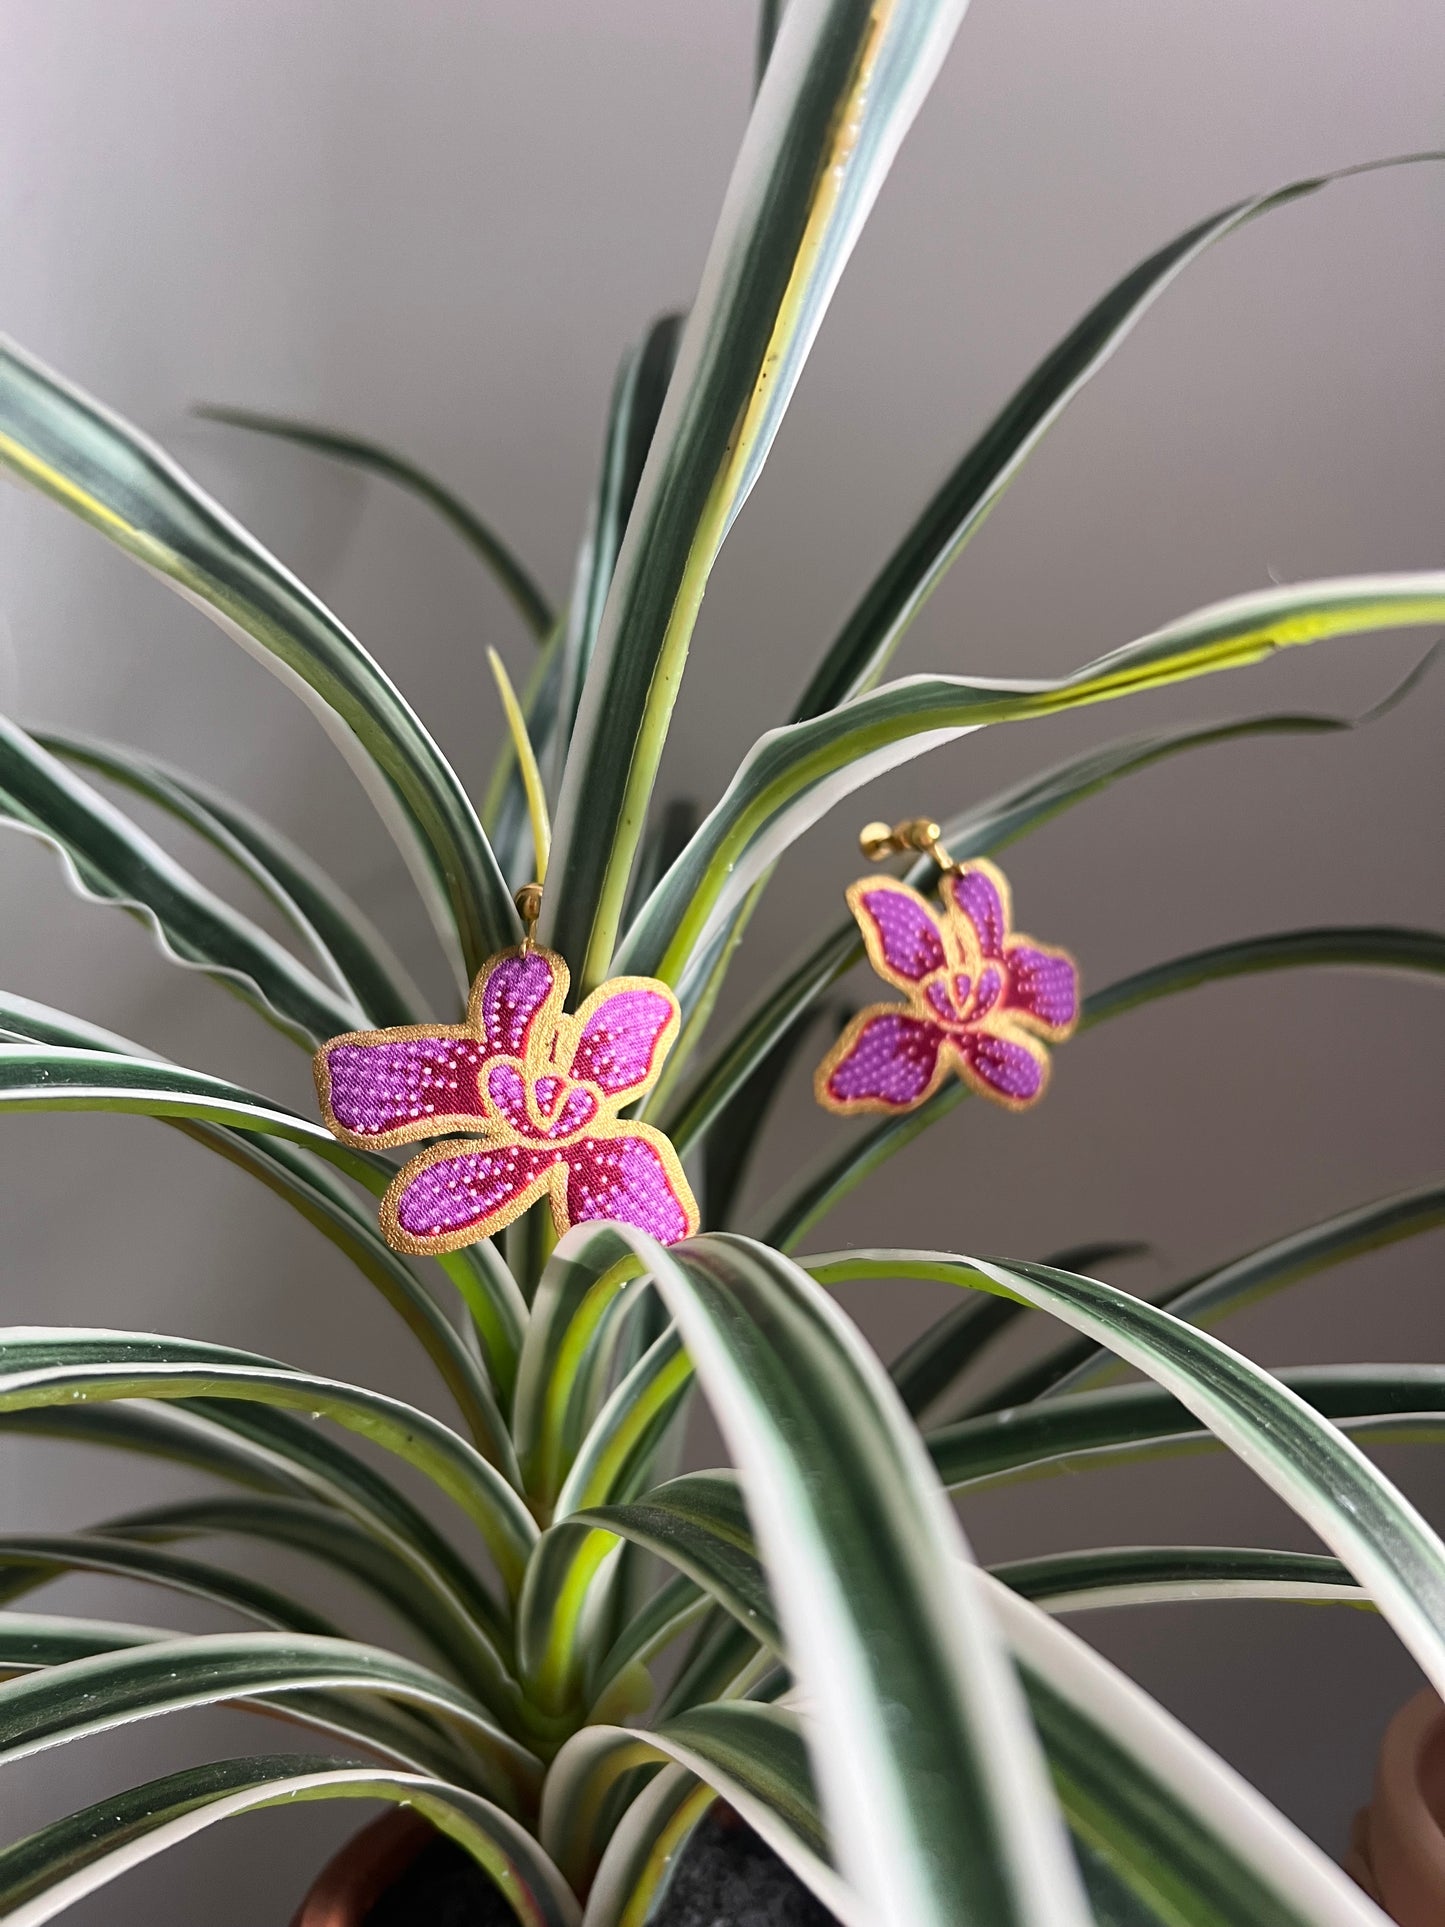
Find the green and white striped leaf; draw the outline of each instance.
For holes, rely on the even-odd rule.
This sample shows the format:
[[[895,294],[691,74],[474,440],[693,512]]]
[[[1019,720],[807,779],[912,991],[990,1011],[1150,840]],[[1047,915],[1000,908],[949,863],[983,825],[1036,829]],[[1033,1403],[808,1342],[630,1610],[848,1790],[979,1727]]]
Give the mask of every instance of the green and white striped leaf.
[[[1445,1223],[1445,1184],[1433,1183],[1372,1202],[1304,1228],[1153,1296],[1152,1301],[1194,1324],[1207,1326],[1233,1311],[1366,1252],[1425,1233]],[[1112,1362],[1105,1350],[1079,1339],[1013,1376],[970,1409],[985,1410],[1079,1387],[1098,1377]],[[1062,1268],[1087,1271],[1087,1265],[1070,1265]]]
[[[294,443],[382,477],[421,499],[438,512],[488,568],[538,641],[544,640],[554,624],[552,611],[530,572],[496,531],[455,492],[402,455],[370,439],[309,422],[245,408],[208,404],[195,411],[201,418]]]
[[[677,982],[692,956],[732,917],[754,886],[790,845],[840,800],[897,765],[987,725],[1041,717],[1263,660],[1278,649],[1323,639],[1440,623],[1445,617],[1445,572],[1342,578],[1274,588],[1204,607],[1061,678],[1029,681],[920,675],[882,686],[818,718],[769,731],[750,750],[720,801],[643,908],[618,952],[616,968]]]
[[[716,556],[763,465],[840,275],[892,161],[948,49],[967,0],[896,0],[881,12],[871,0],[794,0],[785,18],[733,172],[612,582],[563,780],[542,940],[569,957],[579,992],[606,977],[635,857],[699,606]]]
[[[23,1111],[111,1110],[230,1126],[299,1143],[355,1176],[370,1170],[361,1157],[338,1144],[324,1128],[277,1103],[221,1079],[156,1060],[94,1050],[0,1044],[0,1107]]]
[[[553,794],[558,791],[585,681],[595,653],[606,599],[675,363],[684,316],[666,313],[654,322],[643,342],[627,352],[617,373],[604,442],[602,467],[582,549],[563,642],[559,711],[552,776]]]
[[[1326,967],[1392,970],[1438,977],[1445,972],[1445,937],[1431,931],[1366,926],[1299,930],[1221,944],[1145,969],[1085,997],[1081,1015],[1081,1031],[1169,995],[1237,977],[1303,967]],[[766,1241],[789,1250],[864,1178],[971,1095],[959,1079],[951,1079],[913,1112],[849,1134],[842,1151],[827,1155],[813,1171],[806,1173],[784,1200],[775,1202],[765,1211]]]
[[[712,1789],[682,1767],[669,1765],[660,1770],[628,1804],[609,1838],[589,1894],[582,1927],[634,1927],[635,1922],[645,1922],[663,1890],[689,1835],[717,1798]]]
[[[1127,1546],[1091,1549],[1009,1562],[987,1569],[1002,1583],[1051,1613],[1231,1599],[1334,1602],[1370,1609],[1374,1602],[1340,1561],[1327,1556],[1282,1550],[1205,1546]],[[670,1617],[695,1616],[699,1588],[724,1609],[750,1637],[782,1658],[783,1649],[775,1611],[735,1475],[718,1471],[681,1476],[626,1504],[595,1508],[577,1519],[603,1533],[618,1533],[662,1558],[686,1579],[673,1584],[668,1610]]]
[[[1072,1394],[981,1415],[930,1431],[925,1438],[939,1476],[952,1489],[1079,1469],[1095,1463],[1105,1466],[1214,1447],[1216,1439],[1177,1398],[1151,1385],[1129,1386]],[[1437,1443],[1445,1438],[1445,1368],[1411,1364],[1276,1369],[1273,1376],[1344,1432],[1362,1443]]]
[[[367,1028],[422,1022],[426,1002],[383,937],[361,910],[319,866],[253,812],[196,778],[131,749],[68,732],[36,730],[32,739],[60,761],[112,781],[163,811],[218,851],[260,890],[313,953],[334,983],[364,1010]]]
[[[475,1753],[461,1737],[423,1707],[355,1693],[345,1688],[336,1691],[304,1689],[237,1701],[282,1720],[321,1731],[360,1750],[415,1771],[441,1774],[471,1787],[486,1772],[485,1784],[494,1784],[496,1767],[480,1768]],[[0,1614],[0,1669],[33,1672],[147,1647],[167,1650],[193,1642],[170,1631],[104,1621]],[[325,1646],[346,1646],[351,1642],[324,1641]]]
[[[362,1525],[355,1517],[315,1501],[279,1496],[217,1496],[159,1505],[106,1520],[94,1530],[105,1539],[164,1546],[197,1537],[234,1539],[276,1546],[301,1553],[364,1587],[430,1644],[440,1659],[510,1723],[519,1715],[518,1695],[500,1662],[454,1594],[440,1584],[390,1535]]]
[[[451,1666],[494,1707],[505,1710],[515,1698],[515,1688],[498,1653],[506,1638],[505,1618],[491,1594],[449,1541],[399,1488],[316,1425],[287,1411],[228,1399],[198,1399],[161,1403],[142,1400],[97,1404],[76,1401],[0,1412],[0,1430],[153,1456],[285,1500],[306,1502],[349,1522],[409,1574],[415,1619],[434,1640],[443,1641]],[[318,1533],[316,1549],[327,1542]]]
[[[70,1660],[141,1645],[171,1641],[177,1636],[171,1629],[69,1616],[0,1612],[0,1671],[26,1671],[66,1663]]]
[[[736,1701],[697,1708],[653,1731],[601,1726],[584,1727],[556,1756],[544,1784],[540,1838],[579,1893],[588,1889],[606,1845],[608,1800],[628,1773],[662,1759],[683,1767],[721,1794],[818,1896],[851,1927],[860,1927],[865,1915],[833,1868],[818,1818],[807,1752],[794,1715],[776,1707]]]
[[[1049,1616],[988,1575],[965,1575],[985,1590],[1021,1670],[1060,1798],[1076,1835],[1159,1927],[1383,1927],[1383,1916],[1338,1867],[1224,1762],[1137,1686]]]
[[[191,1768],[118,1794],[55,1823],[0,1853],[0,1911],[9,1927],[37,1927],[138,1866],[227,1819],[269,1807],[332,1799],[386,1800],[415,1810],[467,1850],[494,1880],[523,1927],[579,1927],[578,1905],[559,1873],[528,1832],[499,1807],[466,1789],[435,1778],[320,1758],[281,1755],[226,1760]]]
[[[163,1336],[38,1327],[15,1329],[0,1336],[0,1411],[86,1400],[204,1398],[258,1402],[331,1419],[401,1457],[451,1498],[477,1527],[509,1587],[518,1586],[537,1528],[516,1491],[490,1463],[447,1426],[403,1402],[362,1387],[292,1369],[230,1348]]]
[[[791,720],[806,720],[850,699],[875,683],[914,618],[1044,435],[1164,292],[1209,247],[1262,214],[1359,174],[1445,158],[1438,154],[1417,154],[1372,163],[1302,180],[1236,204],[1195,225],[1141,263],[1109,290],[1029,376],[941,485],[850,616],[811,679]]]
[[[1026,1308],[1012,1300],[993,1297],[966,1297],[918,1336],[889,1366],[890,1374],[908,1410],[917,1418],[943,1397],[996,1338],[1026,1313]],[[1145,1254],[1150,1248],[1145,1244],[1097,1242],[1046,1256],[1043,1262],[1059,1269],[1097,1275],[1101,1267]]]
[[[490,954],[520,938],[520,923],[475,812],[450,766],[394,684],[330,611],[153,443],[11,344],[0,345],[0,465],[85,521],[196,605],[307,702],[352,765],[407,857],[442,937],[468,979]]]
[[[1181,753],[1238,739],[1284,735],[1331,735],[1368,726],[1404,701],[1445,652],[1445,644],[1436,644],[1388,696],[1357,717],[1284,711],[1204,726],[1141,733],[1086,751],[970,807],[945,822],[941,839],[956,861],[991,855],[1117,782]],[[846,917],[776,983],[768,987],[674,1103],[665,1107],[663,1126],[681,1150],[713,1127],[722,1109],[824,993],[865,955],[855,921]],[[704,972],[692,963],[676,986],[685,1011],[695,1010]],[[911,865],[906,879],[921,890],[930,887],[938,872],[926,856]]]
[[[815,1759],[829,1833],[863,1919],[879,1924],[1048,1923],[1089,1918],[1014,1678],[985,1617],[960,1600],[953,1569],[966,1548],[914,1431],[876,1359],[848,1320],[789,1260],[739,1239],[707,1236],[665,1252],[634,1233],[630,1239],[666,1302],[739,1466],[796,1676],[816,1719]]]
[[[1369,1609],[1373,1601],[1341,1562],[1327,1556],[1283,1550],[1208,1546],[1135,1546],[1092,1549],[1010,1562],[989,1568],[995,1579],[1048,1612],[1061,1614],[1169,1603],[1238,1600],[1271,1600],[1345,1604]]]
[[[1178,1399],[1313,1529],[1360,1580],[1429,1679],[1445,1689],[1445,1545],[1417,1510],[1354,1445],[1286,1385],[1210,1335],[1101,1282],[1047,1267],[921,1252],[840,1254],[808,1262],[809,1274],[830,1285],[855,1279],[927,1279],[1005,1293],[1048,1311],[1143,1372]]]
[[[150,1546],[115,1543],[101,1534],[0,1534],[0,1601],[9,1603],[71,1572],[99,1572],[164,1587],[221,1605],[270,1629],[339,1638],[346,1636],[335,1622],[272,1586],[208,1562],[175,1555]]]
[[[87,901],[127,909],[149,928],[163,954],[171,961],[214,977],[308,1048],[345,1029],[362,1027],[366,1013],[350,995],[333,989],[243,915],[214,895],[112,803],[6,718],[0,717],[0,823],[39,838],[60,855],[71,887]]]
[[[1127,1891],[1160,1908],[1159,1920],[1222,1927],[1245,1921],[1346,1920],[1315,1855],[1277,1814],[1137,1690],[1071,1640],[1054,1640],[1026,1609],[1009,1607],[1005,1622],[1024,1662],[1025,1686],[1076,1839],[1102,1853]],[[1209,1547],[1144,1547],[1081,1552],[994,1568],[993,1579],[1052,1613],[1183,1600],[1243,1598],[1369,1604],[1340,1562],[1314,1555]],[[780,1634],[733,1474],[702,1474],[674,1481],[633,1506],[610,1508],[598,1516],[697,1577],[749,1635],[777,1648]]]
[[[485,1367],[477,1361],[409,1266],[384,1243],[370,1218],[320,1160],[275,1136],[259,1138],[249,1132],[170,1116],[166,1120],[259,1179],[345,1252],[415,1331],[455,1397],[476,1443],[513,1479],[518,1475],[515,1454]],[[518,1340],[515,1286],[488,1245],[455,1255],[444,1264],[474,1319],[488,1364],[504,1386],[509,1384]],[[65,1049],[134,1055],[139,1047],[108,1031],[42,1005],[0,992],[0,1036]],[[389,1167],[361,1156],[344,1164],[348,1172],[378,1192],[389,1179]]]
[[[323,1705],[346,1702],[351,1733],[387,1751],[407,1747],[398,1763],[427,1771],[433,1763],[411,1751],[410,1728],[369,1721],[368,1702],[375,1695],[439,1718],[463,1740],[487,1791],[513,1809],[534,1789],[538,1775],[536,1758],[493,1723],[472,1697],[417,1663],[354,1641],[276,1632],[176,1637],[72,1659],[0,1683],[0,1763],[9,1765],[61,1744],[106,1732],[136,1720],[229,1701],[262,1699],[286,1709],[292,1695],[323,1694]],[[296,1710],[315,1723],[316,1702],[302,1701]],[[426,1729],[417,1723],[417,1745],[424,1745]]]

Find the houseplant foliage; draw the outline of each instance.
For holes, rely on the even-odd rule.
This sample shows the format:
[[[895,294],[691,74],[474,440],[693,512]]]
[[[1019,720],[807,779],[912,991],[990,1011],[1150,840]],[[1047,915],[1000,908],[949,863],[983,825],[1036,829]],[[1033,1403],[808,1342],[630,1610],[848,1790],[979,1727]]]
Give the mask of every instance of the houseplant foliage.
[[[861,223],[960,23],[964,0],[795,0],[781,24],[765,9],[759,90],[692,313],[660,321],[624,359],[571,597],[555,615],[523,566],[463,502],[399,456],[333,430],[240,416],[420,492],[500,578],[538,642],[537,668],[489,797],[477,807],[398,688],[324,605],[140,434],[15,347],[0,355],[0,461],[183,594],[311,704],[405,851],[460,986],[522,935],[512,890],[546,869],[540,940],[567,959],[577,999],[620,971],[662,978],[682,1006],[679,1043],[646,1108],[694,1173],[704,1230],[666,1250],[625,1226],[581,1225],[552,1250],[534,1209],[504,1240],[413,1261],[377,1236],[373,1208],[395,1161],[338,1143],[313,1118],[64,1013],[0,992],[0,1102],[13,1109],[133,1111],[181,1129],[289,1202],[381,1292],[437,1366],[449,1419],[305,1368],[179,1336],[26,1327],[3,1335],[0,1425],[166,1457],[207,1475],[212,1495],[0,1547],[0,1760],[203,1703],[238,1702],[289,1716],[311,1751],[215,1761],[123,1793],[0,1852],[0,1918],[35,1924],[168,1846],[236,1813],[299,1799],[375,1798],[415,1806],[476,1857],[529,1927],[641,1922],[687,1832],[720,1793],[852,1927],[1378,1922],[1372,1903],[1208,1749],[1055,1621],[1060,1610],[1206,1596],[1340,1601],[1381,1611],[1432,1682],[1445,1688],[1445,1546],[1360,1445],[1445,1425],[1445,1370],[1372,1366],[1270,1375],[1204,1329],[1231,1305],[1442,1221],[1445,1185],[1357,1205],[1144,1303],[1073,1268],[912,1249],[818,1254],[817,1228],[836,1201],[969,1094],[952,1080],[910,1115],[858,1126],[755,1227],[734,1218],[740,1161],[821,1002],[862,951],[843,915],[730,1031],[709,1021],[736,943],[783,850],[871,778],[955,736],[1262,660],[1279,647],[1445,621],[1445,570],[1277,587],[1190,613],[1057,681],[886,674],[899,637],[1034,445],[1146,310],[1206,247],[1329,181],[1297,181],[1200,222],[1109,289],[968,449],[809,675],[794,712],[755,744],[701,824],[681,826],[653,789],[707,574],[762,467]],[[208,974],[309,1051],[335,1033],[433,1018],[345,895],[263,822],[194,778],[125,749],[0,722],[0,815],[53,846],[82,894],[145,919],[168,963]],[[1233,1452],[1317,1532],[1325,1552],[1167,1545],[1082,1551],[987,1573],[973,1562],[947,1495],[1067,1463],[1144,1455],[1185,1438]],[[1154,964],[1089,995],[1086,1024],[1230,975],[1321,966],[1441,974],[1445,937],[1417,928],[1290,930]],[[1130,737],[965,808],[942,828],[955,859],[982,856],[1157,760],[1236,736],[1339,731],[1352,719],[1296,714]],[[33,1612],[27,1594],[71,1569],[120,1573],[240,1612],[255,1630],[192,1637]],[[246,1576],[248,1545],[286,1545],[372,1589],[406,1628],[394,1651],[360,1643],[311,1603]],[[887,1368],[829,1296],[843,1280],[955,1284],[959,1305]],[[130,792],[202,836],[269,897],[295,941],[283,945],[194,879],[115,800]],[[1030,1310],[1061,1328],[1043,1363],[960,1404],[959,1383],[1010,1319]],[[668,1445],[696,1382],[722,1425],[733,1467],[669,1477]],[[353,1434],[439,1488],[437,1517],[417,1506]],[[1145,1384],[1099,1383],[1109,1357],[1139,1369]],[[224,1537],[229,1558],[186,1549]]]

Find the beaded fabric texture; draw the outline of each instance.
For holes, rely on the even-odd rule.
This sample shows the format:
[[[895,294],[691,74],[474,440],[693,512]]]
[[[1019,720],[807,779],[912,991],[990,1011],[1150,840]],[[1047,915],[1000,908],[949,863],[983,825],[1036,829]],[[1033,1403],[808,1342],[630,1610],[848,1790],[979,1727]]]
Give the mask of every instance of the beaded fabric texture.
[[[318,1050],[313,1064],[323,1117],[334,1136],[358,1148],[377,1149],[425,1138],[446,1138],[406,1164],[386,1191],[379,1214],[382,1233],[395,1250],[423,1255],[450,1251],[493,1235],[547,1195],[559,1237],[575,1223],[606,1218],[628,1223],[669,1245],[697,1230],[698,1209],[670,1140],[654,1127],[618,1117],[619,1110],[652,1087],[677,1033],[680,1012],[671,990],[652,978],[614,978],[592,993],[574,1015],[563,1013],[570,975],[563,958],[542,948],[520,949],[491,958],[472,987],[466,1023],[346,1033]],[[479,1134],[457,1142],[456,1132]]]
[[[895,878],[864,879],[846,891],[875,972],[907,996],[907,1004],[874,1004],[856,1015],[814,1075],[817,1102],[839,1114],[909,1112],[934,1093],[950,1068],[976,1093],[1017,1111],[1037,1102],[1048,1082],[1051,1060],[1042,1040],[1063,1041],[1077,1025],[1080,1004],[1078,967],[1068,953],[1012,932],[1008,881],[994,865],[980,859],[942,876],[937,912],[918,891]]]

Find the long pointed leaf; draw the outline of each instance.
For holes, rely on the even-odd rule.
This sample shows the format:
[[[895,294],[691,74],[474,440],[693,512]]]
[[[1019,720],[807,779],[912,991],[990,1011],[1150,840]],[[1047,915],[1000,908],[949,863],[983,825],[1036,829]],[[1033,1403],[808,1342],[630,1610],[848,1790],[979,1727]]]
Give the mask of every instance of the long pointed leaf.
[[[490,1801],[441,1779],[302,1756],[260,1756],[193,1767],[111,1797],[57,1822],[0,1853],[0,1909],[9,1927],[38,1927],[123,1874],[227,1819],[273,1806],[332,1799],[386,1800],[413,1809],[466,1849],[491,1877],[524,1927],[578,1927],[578,1905],[555,1868],[524,1828]]]
[[[477,1526],[508,1584],[518,1584],[537,1529],[517,1493],[485,1459],[445,1425],[403,1402],[364,1388],[293,1369],[228,1348],[168,1337],[68,1329],[20,1328],[0,1338],[0,1412],[83,1400],[209,1398],[259,1402],[330,1419],[400,1455],[451,1497]]]
[[[1015,1301],[1001,1298],[966,1298],[933,1323],[890,1364],[890,1374],[908,1410],[917,1418],[940,1399],[991,1343],[1027,1311]],[[1145,1253],[1150,1247],[1136,1243],[1097,1242],[1046,1256],[1043,1262],[1060,1269],[1097,1275],[1098,1268]]]
[[[625,356],[615,384],[604,443],[603,460],[564,640],[555,783],[560,781],[585,682],[594,656],[607,596],[676,360],[683,316],[667,313],[654,322],[643,342]]]
[[[1445,1223],[1445,1183],[1435,1183],[1377,1200],[1302,1229],[1154,1295],[1151,1301],[1196,1324],[1211,1323],[1229,1312],[1368,1251],[1423,1234]],[[972,1409],[991,1409],[1083,1386],[1111,1362],[1106,1351],[1082,1339],[1063,1347],[1007,1380]],[[1085,1270],[1087,1266],[1066,1265],[1064,1269]]]
[[[1099,1855],[1129,1893],[1151,1909],[1148,1919],[1166,1927],[1384,1927],[1383,1916],[1340,1869],[1224,1762],[1145,1693],[1053,1619],[986,1574],[978,1577],[1018,1660],[1061,1798],[1077,1837]]]
[[[305,1501],[354,1523],[371,1543],[409,1572],[415,1611],[433,1637],[443,1635],[451,1665],[493,1705],[504,1709],[514,1694],[499,1652],[506,1641],[505,1621],[494,1599],[451,1543],[404,1493],[330,1434],[287,1411],[229,1400],[199,1399],[163,1403],[138,1400],[94,1405],[76,1401],[0,1412],[0,1430],[153,1456],[284,1500]]]
[[[938,1473],[950,1489],[1074,1469],[1090,1463],[1113,1465],[1167,1453],[1211,1448],[1218,1443],[1179,1400],[1153,1386],[1128,1386],[1068,1395],[966,1419],[930,1431],[925,1438]],[[1348,1435],[1364,1442],[1439,1443],[1445,1436],[1445,1367],[1376,1365],[1278,1369],[1273,1375]]]
[[[636,1766],[664,1759],[685,1767],[722,1795],[850,1927],[861,1927],[865,1916],[829,1864],[827,1847],[819,1826],[806,1753],[793,1715],[771,1706],[734,1702],[697,1709],[652,1732],[616,1727],[588,1727],[569,1741],[555,1759],[544,1784],[541,1841],[579,1890],[586,1890],[601,1856],[603,1819],[609,1795]]]
[[[260,1137],[248,1132],[174,1116],[163,1119],[256,1177],[338,1246],[411,1326],[457,1400],[475,1441],[514,1481],[519,1472],[510,1439],[487,1374],[408,1266],[384,1244],[370,1219],[322,1161],[274,1136]],[[476,1320],[489,1364],[504,1384],[509,1382],[518,1336],[497,1270],[481,1249],[458,1255],[445,1266]],[[0,1038],[123,1056],[137,1052],[129,1040],[51,1008],[0,991]],[[388,1181],[389,1170],[359,1161],[344,1167],[376,1191]]]
[[[1183,752],[1256,736],[1334,734],[1368,726],[1404,702],[1445,653],[1445,644],[1436,644],[1388,696],[1357,717],[1281,711],[1212,725],[1140,733],[1068,759],[953,816],[943,826],[941,841],[956,861],[991,855],[1118,781]],[[865,956],[856,923],[847,917],[816,944],[775,984],[769,987],[688,1085],[686,1093],[664,1109],[663,1126],[681,1151],[708,1129],[719,1112],[779,1041],[811,1010],[822,993]],[[685,1013],[694,1008],[701,973],[690,965],[677,986]],[[908,870],[907,881],[926,890],[938,872],[931,859],[923,857]]]
[[[1029,681],[920,675],[882,686],[819,718],[774,729],[753,745],[717,806],[643,908],[618,953],[617,968],[677,981],[689,959],[728,919],[783,852],[838,802],[889,769],[984,726],[1044,716],[1262,660],[1278,649],[1332,637],[1435,624],[1445,620],[1445,573],[1342,578],[1256,592],[1202,608],[1061,678]]]
[[[99,1734],[135,1720],[237,1699],[284,1700],[290,1694],[381,1695],[441,1717],[469,1743],[490,1792],[512,1807],[529,1791],[537,1776],[534,1756],[485,1717],[477,1702],[430,1670],[388,1652],[353,1641],[286,1634],[246,1633],[174,1638],[70,1660],[0,1683],[0,1762],[11,1763],[64,1743]],[[364,1702],[356,1711],[364,1721]]]
[[[1416,154],[1367,164],[1301,180],[1234,205],[1196,225],[1147,258],[1109,290],[1031,374],[945,480],[859,603],[809,682],[791,720],[804,720],[844,702],[874,684],[917,613],[1043,436],[1170,285],[1213,244],[1264,213],[1313,194],[1340,180],[1381,169],[1443,159],[1441,154]]]
[[[109,1518],[94,1530],[107,1540],[133,1541],[141,1545],[165,1545],[197,1537],[234,1537],[298,1551],[359,1583],[426,1639],[441,1659],[511,1724],[519,1710],[516,1692],[480,1639],[474,1622],[450,1591],[424,1579],[415,1560],[389,1535],[364,1526],[351,1516],[311,1500],[269,1496],[192,1498]]]
[[[149,1546],[116,1544],[99,1534],[0,1534],[0,1602],[22,1597],[69,1572],[98,1572],[162,1586],[222,1605],[270,1629],[341,1638],[344,1632],[335,1622],[269,1585],[207,1562],[159,1551]]]
[[[631,1237],[667,1303],[739,1465],[786,1633],[791,1664],[817,1718],[815,1766],[840,1867],[869,1922],[960,1927],[967,1921],[1084,1922],[1088,1917],[1012,1674],[992,1640],[989,1621],[960,1604],[952,1566],[965,1551],[958,1528],[881,1366],[843,1315],[787,1259],[739,1239],[709,1237],[666,1251]]]
[[[1429,1678],[1445,1688],[1445,1545],[1424,1519],[1359,1450],[1282,1382],[1212,1337],[1103,1283],[1051,1268],[938,1254],[877,1252],[812,1260],[809,1274],[831,1284],[857,1278],[928,1278],[1017,1296],[1097,1340],[1175,1395],[1324,1540],[1360,1580]]]
[[[488,955],[520,938],[520,923],[477,817],[453,771],[393,683],[329,610],[150,441],[11,344],[0,346],[0,465],[77,515],[192,601],[307,701],[354,768],[403,849],[444,939],[459,945],[464,972],[474,974]]]
[[[510,547],[461,497],[405,457],[372,440],[313,423],[239,407],[205,405],[194,411],[202,418],[291,442],[379,475],[419,497],[436,510],[486,564],[538,641],[544,639],[552,627],[553,615],[537,583]]]
[[[721,544],[760,472],[840,275],[890,165],[949,47],[967,0],[896,0],[882,11],[870,0],[795,0],[785,18],[736,163],[613,580],[568,762],[558,812],[553,881],[541,937],[568,957],[580,992],[607,975],[634,859],[701,599]]]
[[[212,976],[310,1048],[346,1027],[356,1028],[365,1013],[352,996],[335,991],[252,922],[205,888],[138,826],[8,719],[0,717],[0,822],[40,838],[61,856],[73,889],[88,901],[125,908],[146,924],[168,960]]]
[[[111,780],[162,810],[201,837],[246,875],[264,894],[313,952],[333,979],[366,1013],[368,1028],[421,1022],[425,1003],[387,943],[362,912],[321,869],[276,830],[229,797],[189,775],[130,749],[68,732],[36,730],[32,738],[61,761]]]

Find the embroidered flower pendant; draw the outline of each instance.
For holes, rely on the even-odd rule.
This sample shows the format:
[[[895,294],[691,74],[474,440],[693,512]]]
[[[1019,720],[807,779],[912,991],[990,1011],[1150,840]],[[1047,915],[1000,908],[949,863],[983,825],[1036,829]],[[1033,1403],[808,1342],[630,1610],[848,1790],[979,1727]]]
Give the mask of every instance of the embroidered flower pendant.
[[[1079,1013],[1078,969],[1070,954],[1011,931],[1010,888],[1001,871],[981,859],[947,871],[940,880],[938,911],[910,885],[885,877],[854,883],[846,893],[875,972],[907,998],[906,1004],[874,1004],[856,1015],[814,1076],[818,1103],[837,1113],[907,1113],[933,1094],[951,1069],[976,1093],[1015,1110],[1030,1106],[1044,1093],[1051,1067],[1044,1041],[1060,1042],[1075,1029]]]
[[[336,1138],[359,1148],[377,1149],[426,1138],[443,1138],[403,1166],[382,1199],[379,1224],[389,1245],[404,1253],[431,1254],[451,1251],[496,1234],[545,1194],[559,1237],[576,1223],[609,1218],[629,1223],[667,1245],[696,1232],[699,1212],[672,1144],[658,1129],[617,1115],[653,1085],[677,1033],[680,1010],[670,989],[641,976],[613,979],[591,994],[574,1015],[563,1012],[570,976],[562,957],[539,947],[500,954],[487,963],[472,986],[466,1023],[354,1032],[334,1038],[317,1052],[313,1063],[323,1117]]]

